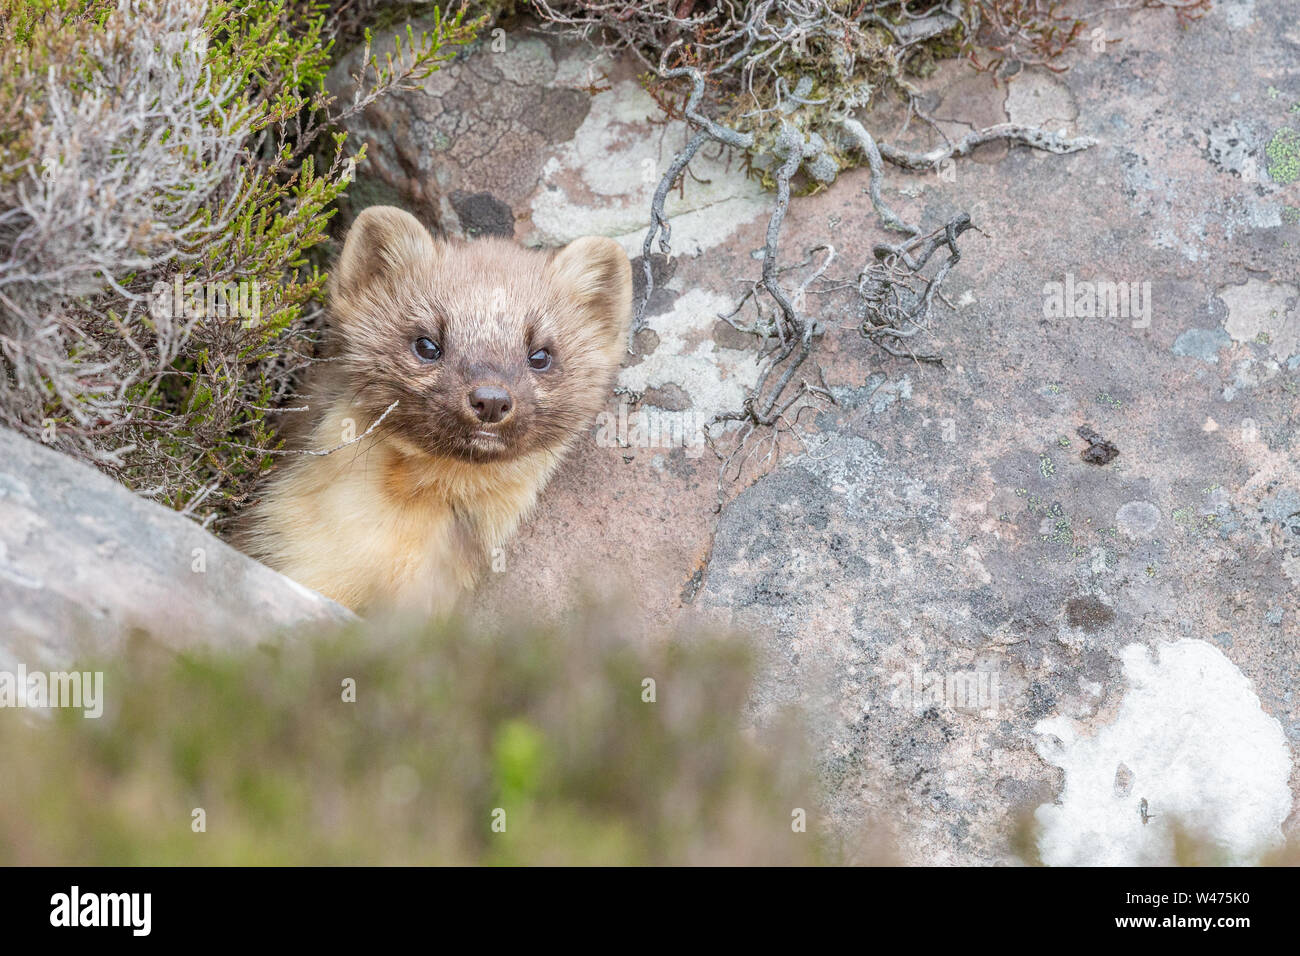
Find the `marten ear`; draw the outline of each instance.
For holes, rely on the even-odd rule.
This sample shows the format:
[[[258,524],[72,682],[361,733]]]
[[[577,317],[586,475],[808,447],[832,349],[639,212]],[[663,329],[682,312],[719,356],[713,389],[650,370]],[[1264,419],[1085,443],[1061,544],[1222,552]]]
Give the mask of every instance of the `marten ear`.
[[[436,244],[426,228],[411,214],[393,206],[371,206],[362,211],[348,231],[343,250],[332,276],[334,295],[347,298],[379,281],[392,278],[421,263],[428,263],[437,255]]]
[[[620,342],[626,336],[631,316],[632,292],[632,273],[628,256],[616,241],[608,237],[588,236],[573,241],[558,252],[550,264],[552,276],[572,298],[585,306],[592,317],[601,322],[611,342]]]

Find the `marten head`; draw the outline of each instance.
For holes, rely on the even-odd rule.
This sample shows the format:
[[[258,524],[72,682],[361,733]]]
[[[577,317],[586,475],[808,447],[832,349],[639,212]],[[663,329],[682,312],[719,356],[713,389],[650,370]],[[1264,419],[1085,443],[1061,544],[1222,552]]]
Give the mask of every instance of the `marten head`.
[[[625,345],[631,306],[631,269],[626,253],[610,238],[584,237],[553,253],[526,250],[507,240],[490,238],[467,242],[437,242],[413,216],[395,207],[377,206],[364,209],[351,228],[333,277],[331,312],[335,356],[357,401],[374,421],[395,401],[399,402],[380,427],[427,454],[473,462],[500,461],[541,449],[558,449],[589,423],[604,404]]]

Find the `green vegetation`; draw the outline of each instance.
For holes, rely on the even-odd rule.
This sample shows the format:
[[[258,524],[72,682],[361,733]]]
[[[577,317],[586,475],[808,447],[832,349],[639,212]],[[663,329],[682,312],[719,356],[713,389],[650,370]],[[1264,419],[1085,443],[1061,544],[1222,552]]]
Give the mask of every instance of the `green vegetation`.
[[[810,863],[834,861],[797,723],[781,716],[755,733],[744,726],[755,665],[739,639],[696,638],[643,645],[611,637],[593,614],[552,630],[528,626],[489,636],[456,626],[411,628],[393,624],[228,653],[175,653],[142,640],[104,669],[104,716],[0,709],[0,749],[17,772],[0,775],[0,864],[393,864]],[[807,833],[794,830],[795,809],[807,811]],[[206,832],[195,832],[195,809],[202,809]]]
[[[482,22],[432,13],[424,33],[407,32],[391,50],[369,52],[367,66],[340,102],[326,90],[326,76],[344,45],[370,42],[361,18],[379,19],[378,1],[333,3],[317,0],[221,0],[205,5],[173,0],[122,5],[106,0],[0,0],[0,423],[98,465],[133,487],[178,508],[219,517],[241,500],[268,466],[279,439],[265,416],[292,396],[299,372],[312,358],[326,282],[319,253],[336,201],[349,184],[365,149],[347,150],[338,123],[386,92],[427,75],[473,37]]]
[[[1300,131],[1284,126],[1276,132],[1266,148],[1266,153],[1269,163],[1269,174],[1273,181],[1281,185],[1288,185],[1300,179]]]

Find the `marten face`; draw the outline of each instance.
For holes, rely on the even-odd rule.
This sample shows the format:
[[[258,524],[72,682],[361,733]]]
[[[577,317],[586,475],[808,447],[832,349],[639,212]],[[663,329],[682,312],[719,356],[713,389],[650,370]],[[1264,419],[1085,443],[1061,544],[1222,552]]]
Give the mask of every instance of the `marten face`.
[[[631,305],[631,269],[626,255],[614,240],[587,236],[552,254],[526,250],[506,240],[485,239],[467,243],[436,242],[415,218],[395,207],[366,208],[350,230],[333,281],[332,314],[336,359],[356,400],[372,423],[397,401],[378,429],[429,455],[471,462],[501,461],[543,449],[559,449],[586,426],[604,404],[625,345]]]

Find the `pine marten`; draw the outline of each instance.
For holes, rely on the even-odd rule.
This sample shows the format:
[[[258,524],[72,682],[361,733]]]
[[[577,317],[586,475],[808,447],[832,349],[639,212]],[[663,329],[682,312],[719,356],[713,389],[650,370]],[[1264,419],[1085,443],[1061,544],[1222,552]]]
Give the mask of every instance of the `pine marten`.
[[[443,614],[471,586],[531,508],[565,452],[603,406],[626,343],[632,292],[630,262],[613,239],[587,236],[551,253],[523,249],[507,239],[488,238],[467,242],[436,241],[414,216],[392,206],[366,208],[351,227],[331,279],[328,358],[308,385],[310,407],[316,412],[304,449],[275,474],[237,537],[246,552],[296,580],[361,613],[385,605]]]

